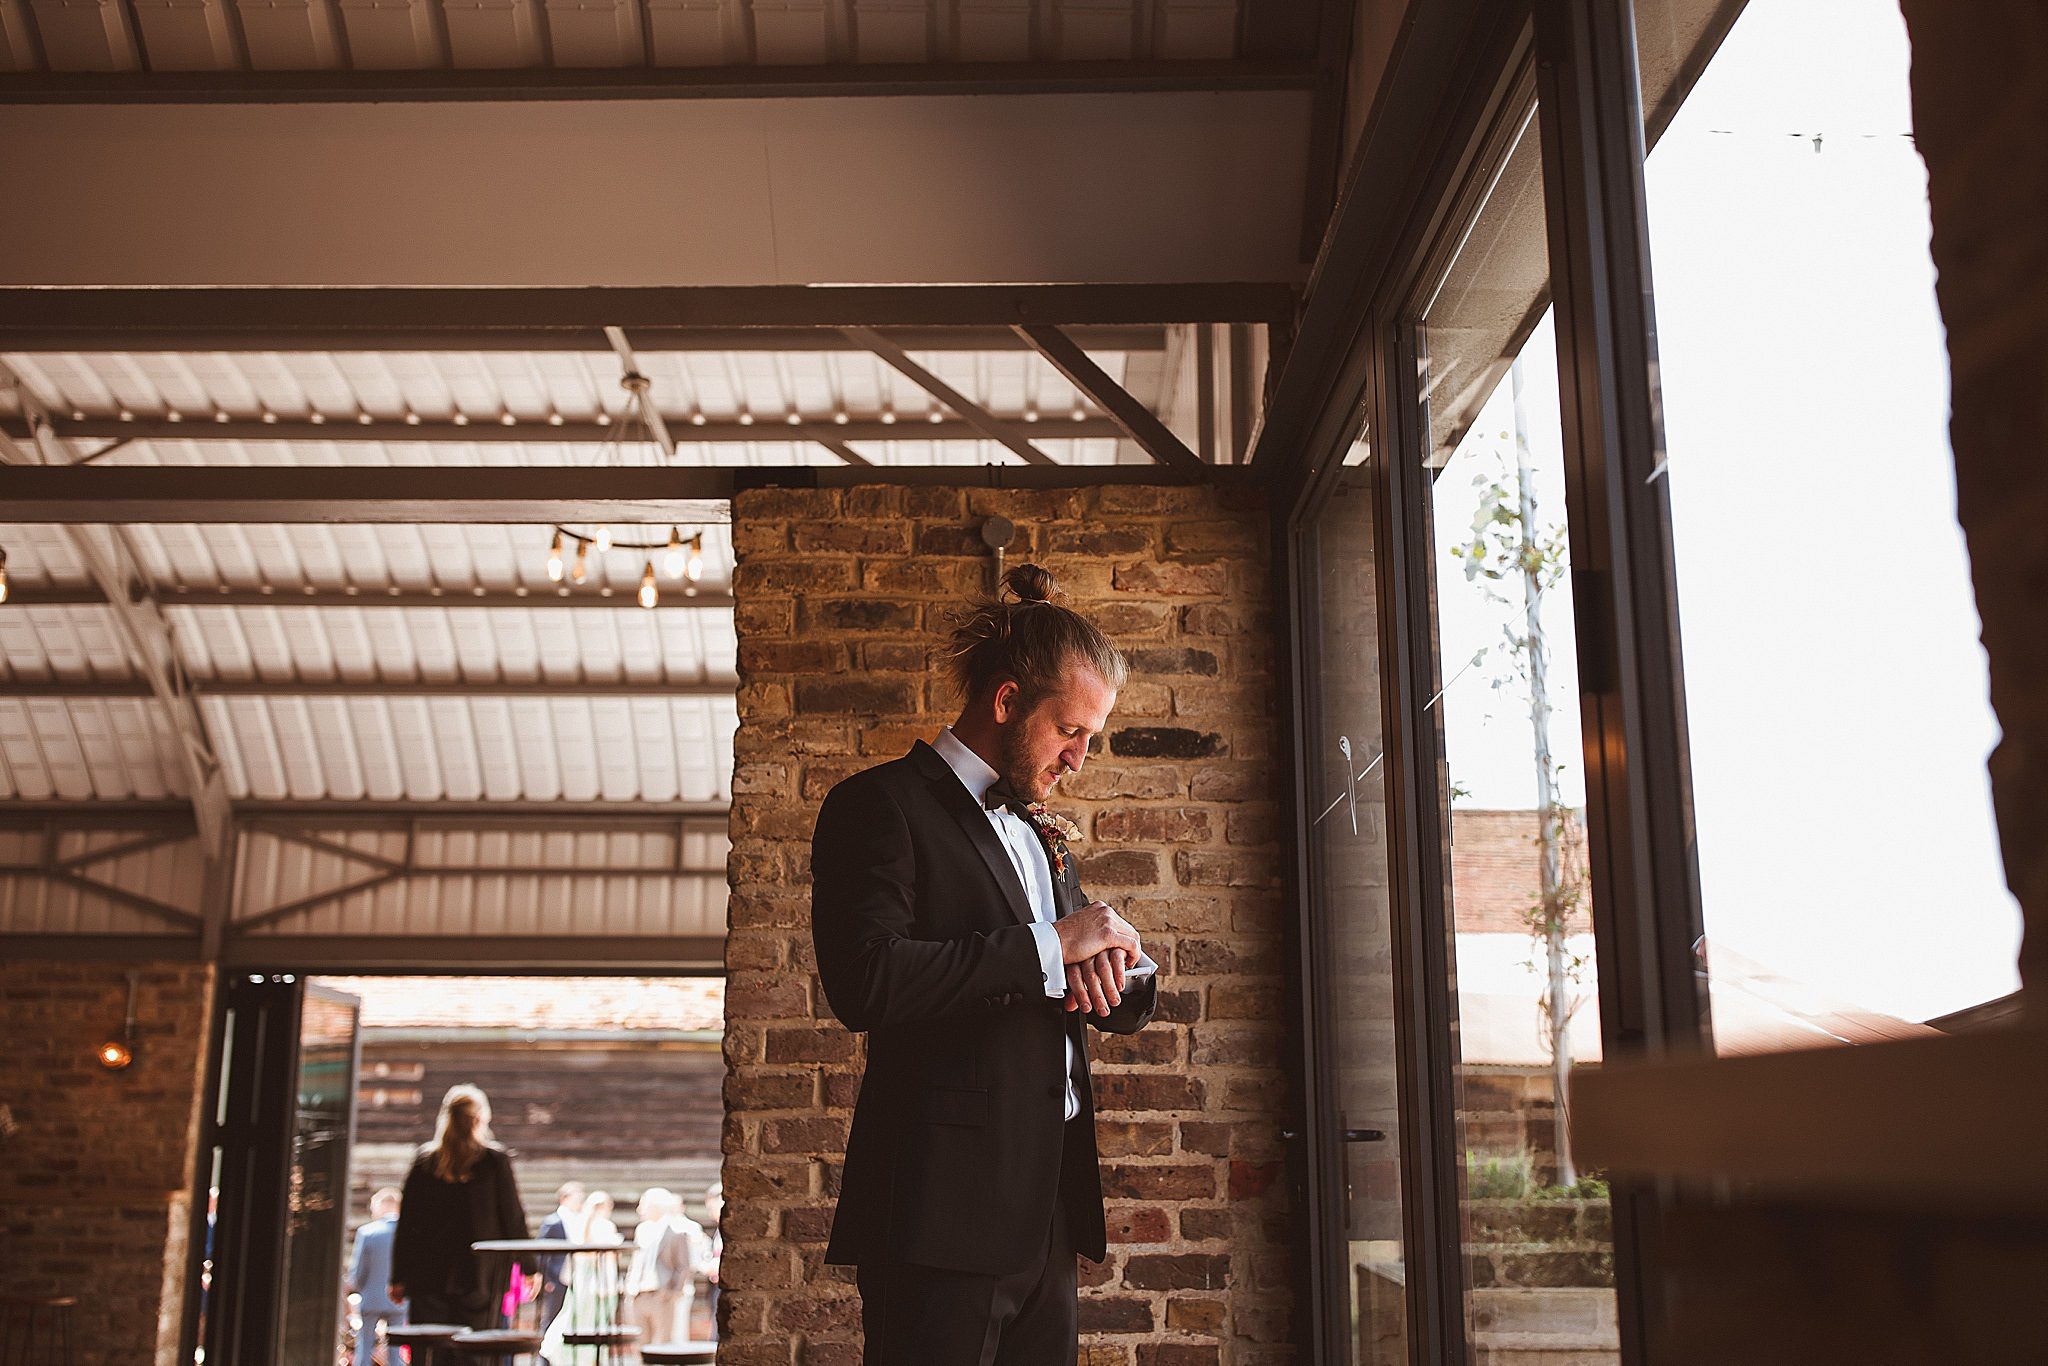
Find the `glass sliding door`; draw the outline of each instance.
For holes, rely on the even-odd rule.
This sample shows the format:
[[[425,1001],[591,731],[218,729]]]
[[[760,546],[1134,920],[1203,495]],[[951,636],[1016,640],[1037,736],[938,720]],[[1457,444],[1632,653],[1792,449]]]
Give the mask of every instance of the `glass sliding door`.
[[[359,1042],[360,998],[307,982],[302,999],[292,1125],[283,1276],[283,1361],[328,1360],[341,1342],[347,1208]]]
[[[1342,1285],[1325,1287],[1344,1306],[1344,1361],[1351,1366],[1403,1366],[1409,1359],[1407,1292],[1410,1270],[1405,1252],[1401,1183],[1402,1149],[1393,936],[1387,878],[1386,801],[1372,495],[1368,468],[1347,462],[1300,537],[1304,605],[1308,611],[1308,724],[1305,731],[1309,896],[1322,984],[1330,1009],[1327,1023],[1333,1112],[1323,1116],[1324,1142],[1334,1147],[1339,1255]],[[1367,455],[1363,441],[1353,445],[1355,461]]]
[[[1417,407],[1403,448],[1385,455],[1408,463],[1401,485],[1419,502],[1408,570],[1427,582],[1431,687],[1420,703],[1418,763],[1434,760],[1437,849],[1420,851],[1440,869],[1441,913],[1452,944],[1444,976],[1454,1088],[1466,1359],[1473,1361],[1550,1360],[1590,1364],[1620,1360],[1606,1183],[1576,1160],[1567,1131],[1574,1075],[1602,1060],[1584,814],[1586,804],[1555,332],[1550,311],[1541,118],[1531,80],[1525,79],[1498,114],[1402,324]]]

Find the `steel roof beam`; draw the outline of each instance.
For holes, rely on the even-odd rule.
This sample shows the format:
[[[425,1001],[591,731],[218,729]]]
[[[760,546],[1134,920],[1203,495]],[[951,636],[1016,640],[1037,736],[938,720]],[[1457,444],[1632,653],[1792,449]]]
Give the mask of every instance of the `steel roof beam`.
[[[322,825],[372,824],[443,817],[479,828],[490,828],[493,820],[525,825],[537,820],[616,827],[647,823],[657,818],[722,818],[730,812],[728,801],[618,801],[411,801],[389,802],[341,799],[249,800],[235,803],[236,814],[244,822],[279,818],[294,819],[317,818]],[[45,827],[54,817],[60,830],[93,828],[101,820],[116,827],[192,832],[190,804],[178,799],[0,801],[0,825],[8,828]]]
[[[169,623],[149,594],[150,579],[120,526],[69,524],[60,530],[96,585],[109,596],[109,616],[139,678],[142,695],[156,700],[174,739],[209,876],[218,874],[229,857],[232,814],[220,758],[192,695],[191,680]],[[0,377],[12,387],[33,435],[25,446],[6,441],[0,468],[69,473],[97,473],[63,468],[79,458],[52,431],[35,397],[4,362],[0,362]]]
[[[864,485],[1041,488],[1184,483],[1184,477],[1156,465],[1028,466],[721,466],[589,468],[573,466],[461,467],[117,466],[75,468],[0,466],[0,502],[9,523],[242,523],[629,524],[710,523],[728,521],[734,492],[756,487],[850,487]],[[1252,486],[1251,470],[1205,465],[1203,479],[1222,486]]]
[[[61,439],[89,439],[340,443],[355,442],[459,444],[602,444],[614,434],[613,425],[532,419],[512,422],[480,418],[465,423],[376,421],[365,423],[340,417],[317,423],[302,419],[268,422],[244,419],[221,422],[198,414],[175,421],[165,417],[139,416],[124,420],[116,414],[90,412],[85,418],[52,418],[52,427]],[[760,420],[748,424],[729,420],[696,424],[684,415],[669,415],[679,444],[780,444],[868,442],[979,442],[992,439],[985,430],[964,421],[862,420],[845,423]],[[1059,419],[1030,424],[1048,440],[1123,438],[1123,429],[1110,419]],[[0,432],[24,440],[29,434],[25,421],[0,417]]]
[[[1156,462],[1189,476],[1201,476],[1206,465],[1153,413],[1114,380],[1087,353],[1057,327],[1048,325],[1023,325],[1016,330],[1040,355],[1083,393],[1111,414],[1127,436]]]
[[[114,326],[21,326],[9,315],[0,324],[0,351],[38,353],[180,354],[270,352],[288,354],[419,352],[515,352],[604,354],[609,350],[601,328],[489,326],[473,330],[433,326],[324,330],[312,327],[236,328],[196,322],[187,330]],[[685,327],[635,326],[634,343],[642,354],[756,352],[841,353],[866,350],[830,327]],[[903,349],[914,352],[1015,352],[1027,348],[1008,326],[878,328]],[[1166,331],[1161,325],[1105,325],[1067,328],[1079,344],[1100,353],[1156,353],[1166,349]],[[1,299],[21,291],[0,291]]]
[[[377,591],[215,589],[206,587],[157,588],[152,596],[163,608],[300,608],[529,610],[539,608],[730,611],[734,603],[731,593],[722,591],[701,592],[691,597],[671,588],[654,609],[641,609],[630,586],[607,591],[598,589],[463,592]],[[94,585],[56,588],[15,587],[9,594],[9,605],[58,607],[108,605],[108,596]]]
[[[1154,284],[740,286],[473,288],[172,287],[168,288],[36,286],[0,288],[0,350],[49,349],[33,344],[38,337],[86,333],[142,346],[151,335],[271,338],[294,331],[322,342],[321,349],[362,349],[332,343],[397,335],[424,340],[440,334],[463,339],[465,349],[479,349],[474,338],[496,334],[519,343],[510,349],[558,349],[534,341],[552,335],[581,349],[610,350],[602,329],[616,325],[638,338],[641,350],[660,350],[662,338],[705,329],[756,330],[779,339],[791,329],[872,328],[904,341],[887,329],[1007,328],[1021,322],[1120,327],[1210,322],[1285,323],[1295,314],[1296,289],[1286,283],[1194,283]],[[845,339],[824,349],[851,349]]]
[[[307,103],[592,100],[672,100],[992,95],[1197,93],[1309,89],[1316,69],[1291,47],[1261,45],[1262,60],[1090,61],[583,69],[375,71],[371,70],[64,73],[11,73],[0,87],[0,103],[280,104]]]
[[[971,398],[961,393],[912,358],[901,348],[872,328],[844,328],[847,337],[864,345],[875,355],[961,417],[984,437],[999,442],[1029,464],[1050,466],[1058,463],[1027,439],[1009,422],[994,415]]]
[[[737,681],[645,682],[616,680],[507,682],[503,681],[277,680],[232,680],[194,678],[187,694],[199,700],[212,699],[321,697],[372,698],[478,698],[565,697],[614,698],[733,697]],[[145,698],[157,696],[149,682],[141,679],[39,680],[18,678],[6,681],[6,695],[17,700],[73,700]]]

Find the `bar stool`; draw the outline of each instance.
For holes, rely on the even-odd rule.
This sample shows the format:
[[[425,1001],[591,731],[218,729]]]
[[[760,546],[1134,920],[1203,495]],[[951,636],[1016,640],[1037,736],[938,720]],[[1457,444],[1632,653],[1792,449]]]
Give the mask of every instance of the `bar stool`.
[[[716,1360],[716,1344],[711,1342],[673,1342],[665,1344],[652,1345],[641,1348],[640,1357],[645,1366],[711,1366]]]
[[[76,1297],[57,1295],[9,1294],[0,1296],[0,1366],[71,1366],[73,1358],[72,1320]]]
[[[410,1349],[409,1360],[418,1366],[449,1346],[456,1337],[471,1330],[465,1325],[451,1324],[417,1323],[401,1325],[386,1325],[385,1336],[388,1351],[403,1347]],[[397,1366],[397,1361],[393,1358],[390,1366]]]
[[[564,1346],[592,1346],[599,1349],[599,1362],[608,1363],[614,1360],[614,1353],[637,1341],[642,1331],[636,1326],[608,1326],[564,1332],[563,1339]]]
[[[532,1355],[537,1362],[543,1339],[541,1333],[520,1329],[467,1330],[453,1339],[449,1346],[456,1353],[472,1358],[508,1362],[517,1357]]]

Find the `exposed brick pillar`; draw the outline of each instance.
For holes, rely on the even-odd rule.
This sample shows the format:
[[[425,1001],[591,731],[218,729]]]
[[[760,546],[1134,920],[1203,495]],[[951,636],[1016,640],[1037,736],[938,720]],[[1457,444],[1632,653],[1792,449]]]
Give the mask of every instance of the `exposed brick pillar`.
[[[2048,12],[2038,0],[1981,0],[1968,4],[1904,0],[1912,44],[1915,140],[1927,165],[1938,298],[1947,335],[1952,387],[1951,442],[1955,460],[1959,520],[1965,532],[1990,675],[1990,695],[2004,735],[1989,762],[2007,880],[2026,918],[2020,965],[2031,1017],[2048,1024],[2048,802],[2048,548],[2048,233]]]
[[[18,1131],[0,1142],[0,1256],[9,1292],[74,1294],[79,1300],[75,1330],[78,1366],[174,1366],[185,1283],[187,1233],[213,981],[212,969],[195,964],[13,961],[0,969],[0,1102],[10,1106]],[[139,971],[135,1060],[125,1071],[107,1072],[96,1062],[94,1049],[122,1026],[130,968]]]
[[[1164,971],[1159,1022],[1134,1038],[1091,1037],[1112,1248],[1102,1267],[1083,1263],[1083,1361],[1094,1366],[1253,1366],[1287,1360],[1292,1291],[1278,1134],[1282,1106],[1281,925],[1273,764],[1274,706],[1264,509],[1243,493],[1116,487],[1058,492],[879,488],[742,492],[733,505],[741,711],[732,815],[725,1152],[724,1365],[858,1362],[858,1304],[849,1273],[821,1262],[864,1044],[832,1021],[815,976],[809,936],[809,839],[818,802],[840,777],[902,753],[958,711],[933,662],[951,610],[994,578],[978,527],[991,514],[1018,524],[1010,556],[1044,563],[1129,655],[1133,667],[1101,752],[1054,799],[1088,834],[1078,849],[1083,885],[1130,916]]]

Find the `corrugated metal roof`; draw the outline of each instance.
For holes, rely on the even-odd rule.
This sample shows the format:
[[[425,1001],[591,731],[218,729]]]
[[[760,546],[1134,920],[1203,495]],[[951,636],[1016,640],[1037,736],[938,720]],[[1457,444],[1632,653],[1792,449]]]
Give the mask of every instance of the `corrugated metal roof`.
[[[622,548],[590,557],[588,581],[567,590],[547,578],[548,528],[536,525],[124,525],[117,533],[154,592],[197,694],[199,716],[234,800],[352,802],[717,802],[729,798],[736,703],[705,691],[736,685],[736,641],[729,608],[695,607],[666,579],[660,611],[592,606],[594,597],[630,602],[649,554]],[[619,356],[604,351],[11,353],[1,358],[35,405],[59,418],[180,422],[174,434],[131,440],[102,458],[117,464],[486,466],[661,461],[651,442],[620,448],[543,439],[549,425],[617,421],[628,411]],[[0,695],[0,801],[162,800],[184,795],[188,771],[160,703],[146,697],[77,695],[137,686],[115,610],[94,602],[34,603],[37,592],[91,597],[94,580],[65,527],[0,524],[10,580],[22,599],[0,610],[0,683],[72,689],[70,696]],[[917,439],[944,410],[932,396],[866,350],[636,352],[636,362],[678,438],[677,464],[835,463],[824,447],[778,434],[793,418],[829,430],[844,420],[901,427],[904,439],[858,441],[859,454],[879,464],[1014,464],[1019,457],[994,441]],[[913,359],[1067,464],[1131,459],[1129,442],[1061,435],[1072,415],[1103,416],[1035,352],[1012,350],[915,350]],[[1139,401],[1157,406],[1176,364],[1171,348],[1090,352]],[[358,441],[329,439],[323,430],[412,421],[475,425],[480,437],[516,430],[519,440]],[[733,561],[727,526],[702,526],[702,592],[724,597]],[[697,421],[760,426],[761,441],[689,442]],[[206,431],[220,419],[277,426],[279,440],[213,440]],[[200,604],[191,597],[217,591],[275,594],[276,603]],[[1057,10],[1109,24],[1139,22],[1111,5]],[[241,8],[239,23],[281,22],[281,12]],[[666,527],[620,530],[619,540],[666,539]],[[0,385],[0,414],[20,415],[22,397]],[[1146,32],[1164,32],[1166,11],[1146,6]],[[583,687],[642,688],[633,696],[590,695]],[[479,593],[520,605],[463,605]],[[264,695],[207,695],[242,684]],[[323,685],[326,696],[293,694],[293,685]],[[416,605],[377,604],[397,592]]]
[[[295,5],[253,5],[214,0],[0,0],[0,68],[17,71],[169,71],[789,65],[887,63],[1216,59],[1237,54],[1238,0],[765,0],[321,0]]]

